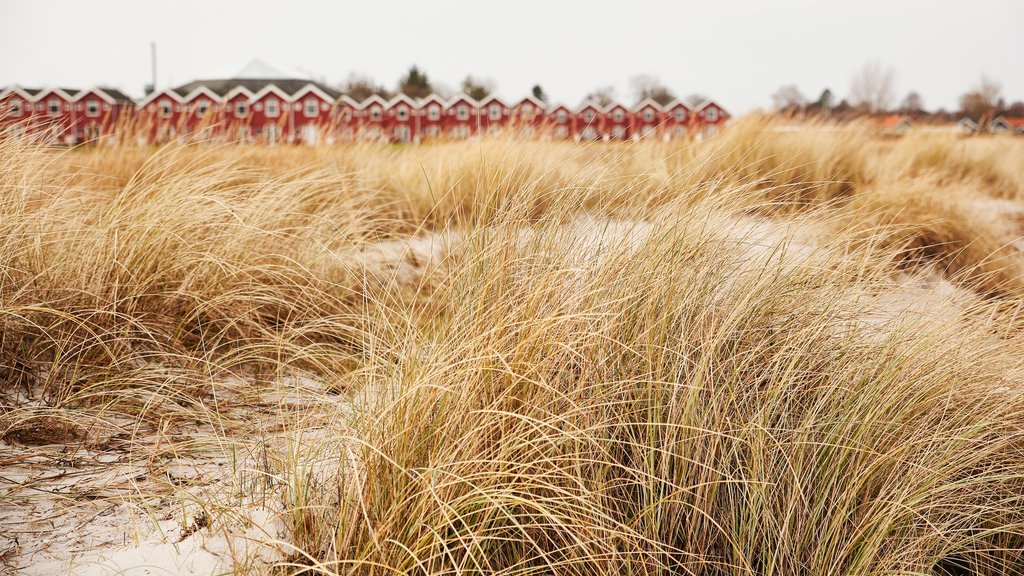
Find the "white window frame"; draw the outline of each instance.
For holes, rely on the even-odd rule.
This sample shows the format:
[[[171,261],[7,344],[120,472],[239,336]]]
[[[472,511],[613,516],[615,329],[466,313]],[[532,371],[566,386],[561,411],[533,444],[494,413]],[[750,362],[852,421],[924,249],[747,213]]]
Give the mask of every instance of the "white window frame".
[[[712,107],[707,109],[705,113],[706,120],[713,122],[718,120],[717,109]]]
[[[613,114],[613,118],[615,122],[622,122],[624,119],[624,112],[619,108],[618,108],[614,110]]]
[[[674,114],[676,121],[681,121],[685,120],[686,116],[686,110],[680,107],[675,110]]]
[[[382,111],[380,107],[375,105],[370,110],[370,116],[372,120],[380,120],[382,116]]]
[[[8,108],[12,116],[20,117],[22,115],[23,111],[22,101],[18,98],[15,98],[8,102]]]
[[[502,115],[502,108],[500,104],[495,103],[490,105],[489,110],[489,116],[491,120],[500,120]]]
[[[646,108],[644,111],[644,121],[649,122],[655,121],[654,120],[654,111],[650,108]]]
[[[235,117],[239,118],[243,118],[247,117],[249,113],[249,109],[248,102],[244,100],[239,100],[234,107],[234,111]]]
[[[202,118],[206,115],[209,110],[210,106],[208,101],[204,100],[200,100],[196,105],[196,110],[198,117]]]
[[[303,105],[303,113],[304,117],[309,118],[314,118],[318,115],[319,111],[319,104],[317,100],[313,97],[309,97],[304,100]]]
[[[583,112],[584,121],[588,123],[593,122],[596,117],[596,114],[593,110],[589,109]]]
[[[50,115],[58,115],[60,112],[60,100],[56,98],[51,98],[47,100],[47,113]]]
[[[409,117],[409,110],[405,105],[399,106],[396,110],[396,115],[399,120],[407,120]]]
[[[559,110],[556,114],[556,118],[558,122],[562,123],[566,122],[567,118],[567,112],[564,110]]]
[[[428,107],[428,119],[432,121],[436,121],[440,120],[441,115],[440,106],[435,104]]]
[[[281,109],[279,101],[276,98],[272,97],[267,99],[264,106],[265,110],[265,116],[269,118],[276,118],[280,116]]]
[[[465,104],[460,104],[456,109],[456,116],[458,120],[469,120],[469,107]]]
[[[171,118],[173,111],[173,107],[170,101],[163,99],[158,102],[158,107],[161,118]]]
[[[90,99],[86,101],[86,116],[91,117],[98,117],[100,114],[100,105],[98,100],[94,99]]]

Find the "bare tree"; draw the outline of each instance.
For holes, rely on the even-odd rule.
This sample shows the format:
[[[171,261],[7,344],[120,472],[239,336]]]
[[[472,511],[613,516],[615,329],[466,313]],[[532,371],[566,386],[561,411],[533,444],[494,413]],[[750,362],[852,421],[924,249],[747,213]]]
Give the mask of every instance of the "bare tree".
[[[961,96],[960,101],[961,111],[966,115],[976,120],[994,116],[1003,105],[1001,84],[983,74],[977,85],[968,92]]]
[[[802,109],[807,104],[807,98],[803,95],[795,84],[789,84],[780,87],[772,96],[773,102],[776,109],[781,112],[791,112]]]
[[[615,91],[613,86],[603,86],[595,89],[585,96],[584,100],[595,102],[602,107],[606,107],[615,101]]]
[[[635,76],[629,81],[637,103],[649,98],[660,105],[664,106],[675,100],[675,95],[670,89],[663,85],[656,76],[643,74]]]
[[[915,91],[910,91],[904,98],[899,105],[900,112],[904,114],[917,115],[925,113],[923,100],[920,94]]]
[[[884,68],[879,61],[874,60],[866,63],[854,76],[852,80],[850,97],[853,104],[865,111],[873,114],[883,112],[890,108],[895,97],[895,72],[890,68]]]

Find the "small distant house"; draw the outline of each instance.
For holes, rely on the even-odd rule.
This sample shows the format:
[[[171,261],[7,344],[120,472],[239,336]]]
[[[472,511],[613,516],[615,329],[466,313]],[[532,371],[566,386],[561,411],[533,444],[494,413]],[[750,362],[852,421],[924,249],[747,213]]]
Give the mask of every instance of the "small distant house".
[[[989,127],[989,131],[993,133],[1016,134],[1024,134],[1024,118],[1009,117],[1003,116],[999,116],[990,122]]]

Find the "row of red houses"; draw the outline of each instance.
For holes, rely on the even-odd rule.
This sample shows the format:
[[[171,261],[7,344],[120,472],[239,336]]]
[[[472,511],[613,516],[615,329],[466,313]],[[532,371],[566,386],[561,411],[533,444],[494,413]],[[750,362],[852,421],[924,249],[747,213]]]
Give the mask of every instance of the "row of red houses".
[[[564,105],[549,105],[531,96],[513,102],[494,96],[478,101],[463,94],[447,99],[434,95],[417,100],[401,94],[388,100],[376,95],[359,102],[325,85],[307,80],[237,78],[199,81],[155,92],[137,103],[116,89],[94,88],[85,90],[8,88],[0,91],[0,127],[10,133],[43,134],[57,142],[73,144],[127,137],[155,143],[198,138],[218,141],[327,143],[353,141],[417,142],[439,138],[461,139],[484,133],[507,132],[565,140],[632,140],[649,137],[672,138],[713,135],[730,116],[717,102],[707,101],[693,107],[679,100],[663,106],[650,99],[631,107],[618,103],[603,105],[588,101],[573,109]]]

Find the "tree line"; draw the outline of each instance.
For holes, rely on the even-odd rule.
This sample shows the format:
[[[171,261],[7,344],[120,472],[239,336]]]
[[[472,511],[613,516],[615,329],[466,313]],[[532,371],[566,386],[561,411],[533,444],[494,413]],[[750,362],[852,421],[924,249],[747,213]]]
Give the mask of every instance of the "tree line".
[[[930,111],[926,109],[924,101],[919,92],[912,90],[899,99],[896,87],[896,74],[892,68],[885,67],[877,61],[869,61],[852,76],[848,97],[837,101],[835,95],[829,88],[825,88],[814,102],[804,96],[795,84],[782,85],[772,96],[775,113],[792,116],[797,115],[824,116],[842,119],[865,115],[900,113],[916,118],[932,118],[938,120],[951,120],[967,117],[984,127],[991,120],[999,116],[1024,117],[1024,101],[1007,102],[1002,93],[1002,84],[984,75],[959,98],[959,109],[950,111],[941,108]]]
[[[412,98],[424,98],[434,93],[446,99],[454,96],[454,91],[446,85],[432,81],[426,72],[414,64],[399,79],[393,89],[378,83],[368,76],[353,73],[340,87],[341,91],[357,101],[362,101],[374,95],[387,99],[403,94]],[[630,81],[630,90],[635,101],[639,102],[649,98],[664,106],[677,99],[676,94],[653,75],[636,75]],[[484,100],[496,90],[496,83],[491,79],[483,76],[467,75],[459,86],[460,91],[477,100]],[[602,106],[607,106],[618,99],[613,85],[604,85],[594,89],[585,96],[585,100],[591,100]],[[545,103],[549,103],[548,95],[540,85],[536,83],[531,90],[532,96]],[[682,99],[693,107],[707,98],[700,94],[691,94]]]

